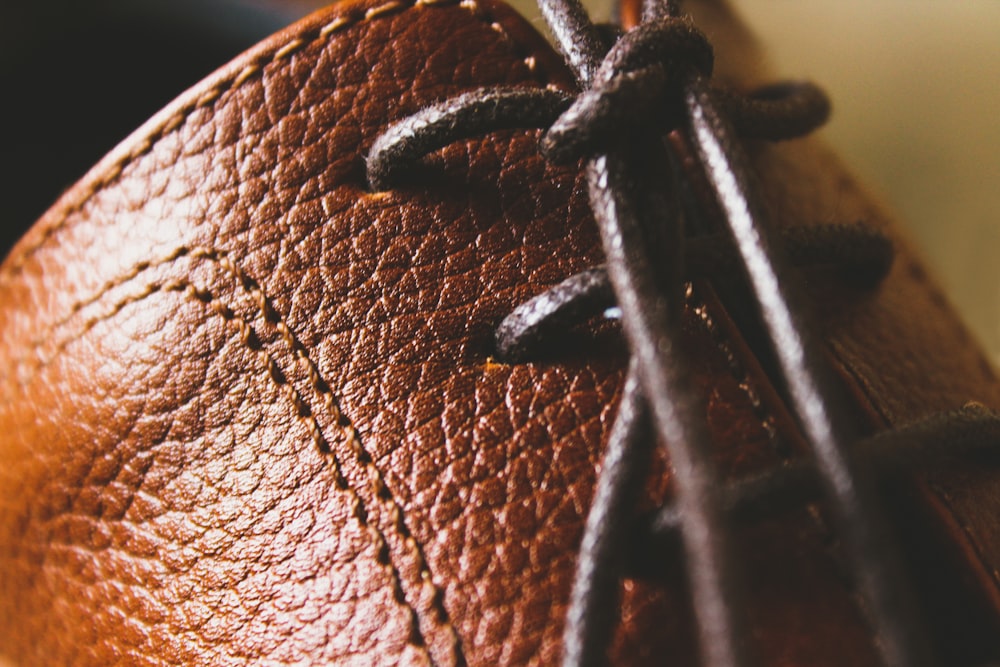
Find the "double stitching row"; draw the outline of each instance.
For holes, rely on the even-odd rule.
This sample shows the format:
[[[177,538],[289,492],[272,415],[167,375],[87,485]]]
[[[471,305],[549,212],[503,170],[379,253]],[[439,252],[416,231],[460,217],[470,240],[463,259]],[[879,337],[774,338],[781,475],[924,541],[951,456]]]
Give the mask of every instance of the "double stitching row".
[[[448,636],[451,654],[448,658],[452,664],[462,664],[460,640],[443,603],[443,591],[436,585],[423,549],[411,533],[401,506],[392,494],[373,458],[363,445],[356,428],[340,408],[329,384],[323,377],[305,347],[274,308],[263,289],[222,251],[211,248],[181,246],[157,260],[140,263],[114,280],[110,281],[94,296],[74,305],[70,310],[75,315],[116,288],[126,285],[146,272],[187,259],[209,263],[220,268],[233,279],[238,289],[247,296],[262,320],[276,330],[288,350],[307,368],[311,398],[295,387],[255,330],[250,320],[240,315],[209,288],[200,287],[186,277],[147,282],[138,292],[119,299],[103,314],[87,319],[81,330],[58,341],[52,359],[99,324],[110,320],[129,306],[161,293],[180,293],[204,304],[223,320],[236,328],[242,345],[258,355],[269,379],[288,399],[321,454],[331,459],[336,487],[350,496],[353,516],[370,533],[380,565],[386,569],[392,579],[396,601],[407,608],[411,618],[414,643],[429,651],[420,624],[421,615],[407,597],[399,568],[392,563],[391,552],[405,547],[419,572],[419,586],[426,589],[422,597],[436,621]],[[383,530],[370,519],[365,500],[348,481],[341,461],[324,434],[313,406],[321,406],[344,435],[357,465],[363,468],[375,502],[380,505],[403,544],[394,549]],[[63,321],[62,326],[67,326],[73,315]],[[36,367],[44,366],[46,362],[41,360]]]
[[[378,553],[385,557],[379,562],[391,572],[396,600],[408,607],[417,643],[425,644],[419,628],[420,616],[406,597],[398,568],[392,564],[386,534],[369,520],[363,499],[348,483],[341,469],[341,464],[327,443],[312,406],[316,399],[345,433],[357,463],[365,468],[376,502],[382,506],[418,567],[422,587],[428,589],[424,596],[435,618],[449,636],[450,654],[445,660],[459,664],[463,663],[459,638],[443,604],[443,592],[435,584],[422,548],[409,532],[402,509],[386,485],[381,473],[361,443],[357,431],[340,410],[329,386],[322,378],[315,364],[283,320],[275,313],[263,291],[238,268],[225,253],[210,248],[180,247],[161,259],[139,263],[125,274],[105,284],[94,297],[76,303],[54,328],[63,327],[86,307],[96,302],[116,287],[126,284],[148,270],[186,258],[215,263],[231,274],[254,301],[263,319],[277,329],[288,348],[308,367],[313,402],[290,384],[272,355],[257,345],[252,325],[210,291],[182,278],[148,283],[141,291],[117,302],[109,313],[87,320],[83,330],[57,344],[56,355],[103,321],[109,320],[128,306],[158,293],[171,292],[182,293],[209,306],[216,314],[239,329],[241,343],[258,353],[270,379],[288,398],[300,419],[306,423],[316,446],[333,460],[337,487],[353,496],[354,516],[370,531]],[[316,41],[326,39],[347,28],[414,8],[455,5],[455,0],[393,0],[355,15],[339,16],[312,30],[314,36],[297,36],[191,100],[163,122],[91,182],[74,203],[68,204],[57,221],[45,227],[35,242],[9,261],[0,273],[0,285],[19,275],[33,256],[64,228],[73,223],[73,219],[101,190],[114,184],[128,166],[151,151],[159,141],[180,128],[196,110],[213,107],[225,92],[240,87],[260,75],[266,65],[284,60]],[[459,5],[501,36],[542,86],[548,83],[538,75],[535,53],[521,54],[522,48],[511,35],[473,0],[463,0]],[[433,662],[426,644],[423,650]],[[35,369],[46,363],[40,359]]]

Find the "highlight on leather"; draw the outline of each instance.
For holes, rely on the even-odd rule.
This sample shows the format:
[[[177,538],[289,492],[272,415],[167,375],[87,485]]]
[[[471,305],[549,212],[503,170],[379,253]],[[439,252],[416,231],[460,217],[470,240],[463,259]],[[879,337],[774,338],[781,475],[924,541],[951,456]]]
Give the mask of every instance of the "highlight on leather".
[[[594,26],[576,2],[543,2],[562,57],[524,20],[494,0],[350,0],[323,10],[262,43],[195,87],[142,127],[65,194],[0,265],[0,657],[14,664],[417,664],[422,665],[671,664],[980,664],[1000,657],[996,454],[1000,383],[886,215],[808,132],[826,119],[830,104],[811,83],[764,87],[741,43],[704,38],[739,29],[722,0],[631,4],[633,32]],[[552,126],[585,130],[564,154],[541,146]],[[851,436],[824,441],[822,424]],[[789,342],[802,339],[810,351],[797,358]]]

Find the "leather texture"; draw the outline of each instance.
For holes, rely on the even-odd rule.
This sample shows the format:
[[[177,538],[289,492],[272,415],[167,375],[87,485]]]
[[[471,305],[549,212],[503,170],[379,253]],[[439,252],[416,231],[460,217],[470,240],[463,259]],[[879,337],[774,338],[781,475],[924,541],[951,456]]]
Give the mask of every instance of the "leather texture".
[[[19,664],[255,664],[510,665],[555,663],[579,538],[623,376],[625,355],[614,329],[572,340],[558,358],[511,366],[491,358],[492,329],[516,304],[602,259],[581,173],[548,165],[537,152],[538,132],[507,131],[455,144],[430,156],[409,185],[386,193],[367,192],[362,159],[377,134],[393,121],[447,96],[490,84],[572,88],[571,77],[540,35],[505,6],[492,2],[392,1],[336,4],[275,36],[192,90],[138,131],[60,200],[13,250],[0,272],[0,654]],[[976,400],[1000,408],[1000,384],[901,240],[900,255],[888,280],[869,292],[805,272],[831,356],[873,430]],[[874,665],[879,661],[822,510],[810,507],[739,530],[753,645],[763,664]],[[698,282],[688,293],[684,347],[693,359],[719,463],[728,476],[769,468],[799,452],[796,425],[712,284]],[[905,484],[918,541],[933,536],[951,554],[961,601],[974,598],[990,624],[997,618],[1000,490],[994,470],[969,466]],[[749,149],[779,225],[856,220],[887,228],[887,219],[819,143],[807,140]],[[696,664],[694,632],[681,570],[677,563],[663,582],[625,581],[622,620],[610,655],[615,665]],[[756,82],[752,44],[722,4],[689,2],[711,34],[733,37],[717,45],[720,75],[743,86]],[[670,493],[669,465],[660,460],[648,490],[649,502]]]

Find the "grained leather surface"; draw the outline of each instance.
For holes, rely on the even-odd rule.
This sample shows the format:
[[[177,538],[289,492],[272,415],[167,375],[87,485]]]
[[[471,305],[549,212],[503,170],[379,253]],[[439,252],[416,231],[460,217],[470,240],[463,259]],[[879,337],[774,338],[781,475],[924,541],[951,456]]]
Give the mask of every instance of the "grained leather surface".
[[[491,358],[492,328],[514,305],[601,258],[579,170],[550,167],[538,156],[535,132],[510,131],[456,144],[430,156],[411,184],[385,194],[366,191],[362,156],[385,125],[447,95],[490,84],[570,87],[570,76],[530,27],[498,3],[399,2],[337,4],[276,36],[187,94],[141,129],[63,197],[4,261],[0,281],[0,652],[21,664],[555,664],[560,654],[560,633],[581,526],[622,378],[624,358],[612,332],[547,361],[510,367]],[[887,282],[870,294],[814,283],[833,358],[858,392],[859,408],[889,425],[973,399],[1000,406],[1000,389],[945,307],[904,255]],[[754,646],[765,664],[877,665],[876,654],[822,513],[805,509],[740,531]],[[684,346],[692,357],[720,464],[728,475],[763,469],[797,454],[795,425],[709,284],[696,284],[688,298]],[[885,217],[812,141],[753,150],[763,186],[782,225],[859,219],[882,225]],[[693,627],[679,567],[662,582],[627,581],[613,657],[616,664],[695,664]],[[930,479],[926,497],[946,510],[928,516],[969,549],[962,564],[990,572],[990,518],[975,508],[998,497],[984,473],[968,491],[955,476]],[[668,466],[660,462],[649,496],[669,494]]]

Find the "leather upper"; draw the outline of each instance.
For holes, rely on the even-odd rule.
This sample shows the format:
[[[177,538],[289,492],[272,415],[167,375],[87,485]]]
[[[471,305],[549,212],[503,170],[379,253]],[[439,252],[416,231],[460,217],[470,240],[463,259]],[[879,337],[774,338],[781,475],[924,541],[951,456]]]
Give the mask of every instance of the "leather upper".
[[[359,1],[334,5],[275,36],[197,86],[144,126],[59,200],[0,267],[0,625],[0,653],[22,664],[555,664],[574,561],[605,437],[613,419],[626,356],[614,329],[571,340],[559,356],[534,363],[507,366],[492,358],[492,329],[517,304],[602,258],[580,169],[550,167],[538,153],[535,131],[507,131],[454,144],[429,156],[407,185],[386,193],[368,192],[363,161],[369,145],[389,123],[452,94],[494,84],[572,89],[572,79],[556,55],[528,24],[497,2]],[[1000,407],[1000,385],[902,241],[891,277],[875,290],[858,290],[806,273],[832,358],[873,430],[974,401]],[[754,644],[765,664],[877,665],[876,653],[822,511],[806,508],[738,531]],[[691,356],[720,465],[728,476],[768,469],[795,455],[799,435],[777,392],[711,284],[698,281],[687,298],[684,349]],[[821,146],[807,140],[749,148],[776,221],[786,225],[858,220],[886,227],[885,218]],[[1000,489],[991,470],[969,468],[917,480],[918,515],[953,544],[963,572],[980,578],[982,597],[996,599],[1000,533],[992,524]],[[663,582],[625,581],[614,664],[695,664],[694,628],[678,563]],[[659,461],[648,492],[651,499],[670,494],[669,465]],[[707,1],[700,12],[729,21],[723,8]]]

